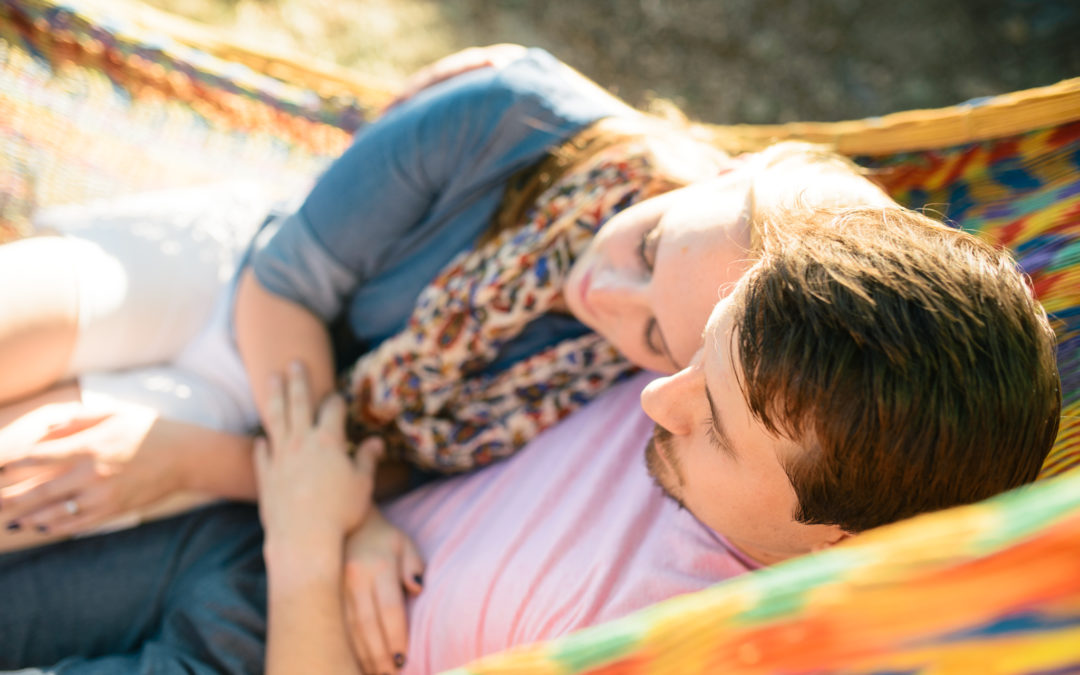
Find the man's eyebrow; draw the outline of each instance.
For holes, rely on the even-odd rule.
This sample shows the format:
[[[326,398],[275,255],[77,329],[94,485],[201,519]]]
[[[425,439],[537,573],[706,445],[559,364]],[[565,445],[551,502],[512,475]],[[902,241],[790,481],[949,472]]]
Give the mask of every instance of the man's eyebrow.
[[[706,380],[705,385],[705,393],[710,409],[711,423],[719,448],[733,457],[737,456],[724,427]]]

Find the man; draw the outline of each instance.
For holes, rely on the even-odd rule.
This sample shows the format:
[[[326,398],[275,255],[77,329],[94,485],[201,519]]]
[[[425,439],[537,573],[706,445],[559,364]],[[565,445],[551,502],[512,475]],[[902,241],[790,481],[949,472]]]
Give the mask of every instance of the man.
[[[542,436],[517,456],[480,473],[427,486],[387,506],[386,517],[416,541],[427,564],[422,591],[408,603],[408,654],[393,598],[373,604],[381,631],[357,635],[364,670],[384,673],[403,663],[408,672],[433,672],[512,645],[541,640],[617,617],[671,595],[699,589],[744,571],[835,544],[862,530],[917,513],[979,499],[1033,479],[1056,433],[1059,405],[1052,332],[1008,255],[902,208],[793,210],[759,201],[755,213],[765,237],[762,257],[712,314],[702,350],[686,370],[648,385],[649,375],[631,380]],[[258,671],[262,588],[256,560],[259,543],[253,514],[209,510],[129,531],[0,559],[0,592],[8,599],[52,556],[68,557],[70,574],[39,576],[26,603],[38,611],[0,614],[0,667],[43,665],[74,652],[57,672],[106,672],[116,652],[127,652],[124,670]],[[320,482],[347,471],[326,472],[322,461],[343,461],[343,438],[315,433],[317,452],[282,469],[288,443],[271,430],[275,452],[263,455],[263,509],[289,521],[267,521],[272,623],[292,619],[296,630],[271,634],[271,655],[297,656],[314,671],[355,668],[340,607],[342,529],[326,546],[310,547],[291,539],[336,522],[318,509],[358,502],[334,499],[330,483],[317,499],[296,492],[309,467],[324,470]],[[183,557],[150,585],[129,570],[149,567],[124,549],[160,550],[165,559],[197,531],[207,533],[191,550],[219,551],[219,558]],[[294,417],[300,435],[313,429],[309,414]],[[297,621],[317,598],[324,603],[309,622]],[[55,616],[76,616],[70,627],[45,623]],[[646,449],[651,424],[638,405],[640,401],[658,425]],[[69,561],[77,555],[95,561],[88,571]],[[308,577],[316,560],[331,566]],[[66,635],[50,635],[42,626],[59,626]],[[335,654],[349,663],[323,663]]]
[[[908,210],[898,208],[798,209],[757,209],[765,239],[762,257],[714,311],[705,331],[705,346],[687,369],[648,385],[640,400],[658,426],[641,462],[646,420],[635,412],[633,400],[644,380],[631,381],[536,440],[526,451],[484,472],[424,488],[389,506],[386,516],[417,542],[428,565],[423,590],[409,605],[409,651],[394,658],[410,672],[434,672],[513,645],[543,640],[613,618],[674,594],[695,590],[742,571],[831,546],[863,530],[919,513],[985,498],[1034,479],[1057,431],[1060,403],[1051,329],[1007,254]],[[329,403],[315,424],[307,404],[269,424],[273,452],[261,454],[260,479],[270,585],[270,672],[288,672],[298,662],[336,673],[354,669],[339,606],[344,527],[364,516],[352,502],[335,502],[331,482],[342,476],[345,495],[369,473],[370,448],[351,464],[331,430],[340,428],[340,403]],[[402,643],[393,598],[376,598],[367,611],[380,614],[379,630],[363,630],[358,650],[364,672],[391,670],[378,645]],[[328,494],[312,501],[301,477],[310,473]],[[307,399],[303,381],[292,378],[290,400]],[[675,502],[667,504],[650,485],[649,474]]]

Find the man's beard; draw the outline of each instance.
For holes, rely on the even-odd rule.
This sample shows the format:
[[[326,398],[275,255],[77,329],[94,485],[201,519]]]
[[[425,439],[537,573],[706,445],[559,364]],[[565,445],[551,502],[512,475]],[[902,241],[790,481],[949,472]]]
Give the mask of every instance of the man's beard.
[[[673,434],[659,425],[655,425],[652,436],[647,444],[645,451],[645,458],[648,473],[666,496],[674,500],[682,508],[686,508],[680,496],[681,488],[684,483],[680,465],[672,447]]]

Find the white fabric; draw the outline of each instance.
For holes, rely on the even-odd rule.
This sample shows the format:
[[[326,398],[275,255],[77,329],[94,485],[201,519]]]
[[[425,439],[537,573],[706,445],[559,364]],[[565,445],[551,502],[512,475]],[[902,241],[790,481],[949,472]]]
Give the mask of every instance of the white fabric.
[[[78,378],[86,402],[103,396],[152,406],[168,418],[235,433],[250,431],[258,420],[246,375],[228,328],[236,267],[271,201],[255,183],[228,183],[149,193],[83,205],[54,208],[42,213],[35,224],[62,234],[70,247],[79,287],[79,334],[67,374]]]

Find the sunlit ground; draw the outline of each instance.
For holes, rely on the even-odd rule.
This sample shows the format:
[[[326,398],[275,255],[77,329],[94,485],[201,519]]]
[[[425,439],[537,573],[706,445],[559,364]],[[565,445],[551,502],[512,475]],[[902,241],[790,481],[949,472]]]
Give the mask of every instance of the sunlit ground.
[[[675,101],[696,118],[714,122],[762,122],[855,118],[907,109],[948,105],[972,98],[1051,83],[1080,73],[1080,4],[1074,0],[907,0],[900,2],[866,0],[430,0],[142,0],[157,7],[223,28],[241,41],[271,49],[289,49],[312,55],[391,81],[443,55],[466,46],[506,41],[542,46],[638,106],[654,95]]]

